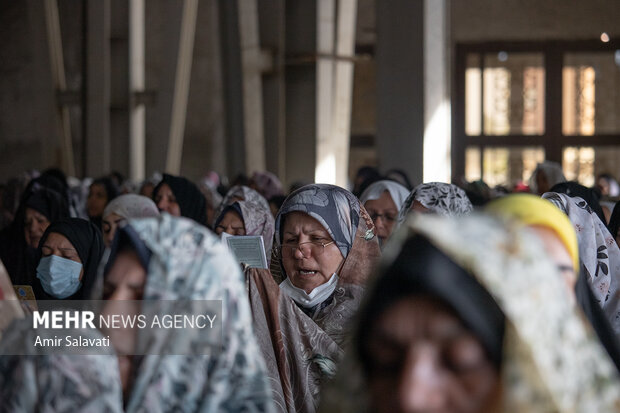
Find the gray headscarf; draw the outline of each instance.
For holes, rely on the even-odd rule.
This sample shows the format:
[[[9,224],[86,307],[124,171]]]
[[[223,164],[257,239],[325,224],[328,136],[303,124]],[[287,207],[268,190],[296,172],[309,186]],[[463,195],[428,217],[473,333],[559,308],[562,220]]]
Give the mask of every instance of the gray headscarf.
[[[396,182],[389,180],[382,180],[372,184],[361,194],[360,199],[361,203],[364,204],[368,201],[378,199],[386,191],[388,191],[394,203],[399,210],[410,192],[406,187]]]
[[[156,411],[210,412],[269,411],[273,408],[263,360],[253,332],[250,310],[241,270],[235,259],[212,232],[188,219],[164,214],[158,218],[130,220],[128,226],[135,231],[151,253],[143,300],[222,300],[223,334],[221,352],[210,356],[202,355],[193,356],[155,355],[145,356],[138,368],[137,374],[127,405],[127,412]],[[163,342],[148,343],[155,348],[162,345],[167,346],[172,341],[162,337]],[[196,335],[189,338],[204,342],[204,337]],[[174,354],[172,349],[168,354]]]
[[[127,194],[116,197],[106,207],[103,214],[104,218],[113,213],[114,213],[125,219],[134,218],[151,217],[155,217],[159,216],[159,211],[154,201],[144,196],[133,194]]]
[[[419,185],[411,192],[401,207],[398,222],[402,224],[407,214],[413,205],[414,201],[418,201],[426,208],[439,215],[448,216],[459,216],[466,215],[472,212],[473,206],[466,194],[464,190],[452,184],[437,182],[432,182]]]

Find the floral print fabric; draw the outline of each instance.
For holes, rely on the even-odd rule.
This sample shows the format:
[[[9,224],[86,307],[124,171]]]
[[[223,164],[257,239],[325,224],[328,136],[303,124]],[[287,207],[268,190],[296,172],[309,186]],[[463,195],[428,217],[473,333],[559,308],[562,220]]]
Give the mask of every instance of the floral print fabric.
[[[116,355],[54,355],[34,354],[37,349],[31,346],[38,334],[43,339],[54,339],[53,330],[45,329],[35,332],[32,328],[32,317],[14,322],[7,331],[0,346],[0,354],[5,354],[4,348],[15,348],[16,343],[23,343],[22,348],[33,348],[33,354],[19,356],[0,356],[0,412],[5,413],[51,412],[60,413],[86,412],[101,413],[119,413],[123,411],[122,392]],[[74,330],[66,333],[94,339],[103,338],[101,334],[93,330]]]
[[[439,215],[450,216],[459,216],[468,214],[472,212],[473,206],[466,194],[465,191],[455,185],[438,182],[419,184],[409,195],[400,208],[399,219],[399,223],[402,223],[415,201],[419,201],[422,206]]]
[[[577,236],[579,248],[579,257],[586,271],[586,275],[592,291],[595,297],[607,315],[616,336],[620,338],[620,286],[618,285],[620,273],[620,250],[616,243],[614,238],[603,223],[590,207],[585,200],[579,197],[573,197],[560,193],[550,192],[543,194],[543,198],[547,199],[567,214],[573,225]]]
[[[153,218],[129,221],[129,225],[135,230],[152,254],[149,264],[144,294],[144,300],[222,300],[223,341],[221,351],[211,356],[194,356],[156,355],[145,356],[141,362],[127,406],[127,412],[165,412],[169,411],[204,412],[273,411],[264,363],[252,330],[250,310],[240,267],[218,238],[208,230],[187,219],[164,214],[159,218]],[[160,342],[148,343],[152,346],[171,345],[174,341],[164,339]]]
[[[387,268],[409,238],[418,234],[423,236],[473,276],[494,298],[506,317],[503,358],[501,369],[502,393],[502,412],[569,412],[618,411],[620,407],[620,385],[615,368],[588,325],[583,320],[579,309],[569,295],[561,276],[547,256],[541,242],[531,230],[490,217],[475,215],[458,219],[433,216],[412,215],[394,235],[388,251],[384,255]],[[326,390],[322,412],[368,412],[367,399],[368,392],[363,381],[357,378],[360,366],[353,353],[346,356],[347,373],[337,378]]]

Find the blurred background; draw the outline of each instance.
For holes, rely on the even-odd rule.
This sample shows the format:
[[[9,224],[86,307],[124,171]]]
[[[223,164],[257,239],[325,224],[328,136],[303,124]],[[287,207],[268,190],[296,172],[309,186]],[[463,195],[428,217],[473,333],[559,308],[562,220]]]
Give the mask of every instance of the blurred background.
[[[77,178],[100,176],[115,169],[137,183],[158,170],[197,179],[211,170],[230,176],[268,170],[279,176],[285,185],[298,181],[316,181],[347,185],[361,166],[404,169],[414,183],[433,181],[483,180],[490,185],[513,186],[528,179],[537,163],[545,159],[561,163],[566,177],[590,187],[601,172],[620,177],[620,0],[95,0],[0,0],[0,182],[27,170],[57,167]]]

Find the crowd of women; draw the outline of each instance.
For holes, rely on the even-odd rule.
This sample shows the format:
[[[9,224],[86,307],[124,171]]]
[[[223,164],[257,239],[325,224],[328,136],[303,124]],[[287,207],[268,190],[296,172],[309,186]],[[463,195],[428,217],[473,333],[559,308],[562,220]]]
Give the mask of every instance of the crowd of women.
[[[620,250],[616,241],[620,224],[620,209],[614,202],[620,189],[610,175],[601,176],[596,189],[565,181],[559,165],[544,161],[534,172],[530,183],[509,190],[491,189],[482,182],[456,184],[429,182],[412,187],[405,174],[396,170],[381,175],[371,167],[360,170],[351,190],[320,183],[297,184],[286,196],[276,175],[259,172],[226,188],[214,172],[196,184],[186,178],[164,174],[133,189],[115,174],[88,181],[87,196],[81,196],[83,186],[72,184],[56,169],[31,177],[24,187],[4,185],[0,257],[14,288],[31,288],[36,300],[220,300],[223,308],[221,349],[211,355],[175,356],[165,352],[168,341],[148,343],[165,351],[156,355],[136,356],[129,347],[108,355],[28,354],[0,356],[0,412],[177,412],[429,412],[620,412]],[[262,236],[268,269],[239,264],[219,238],[220,234]],[[2,331],[0,355],[9,345],[27,347],[33,335],[27,315]],[[194,348],[201,345],[200,337],[186,336]]]

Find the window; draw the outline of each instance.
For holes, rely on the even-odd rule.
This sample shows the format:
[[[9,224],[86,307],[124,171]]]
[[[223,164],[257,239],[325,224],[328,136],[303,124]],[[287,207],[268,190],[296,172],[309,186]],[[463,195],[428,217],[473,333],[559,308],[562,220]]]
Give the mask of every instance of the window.
[[[519,182],[526,182],[537,163],[545,159],[561,162],[567,178],[577,180],[586,185],[593,185],[596,174],[608,172],[620,179],[620,50],[615,50],[612,43],[603,43],[597,40],[572,42],[533,42],[491,43],[458,45],[456,52],[456,80],[453,95],[452,169],[455,182],[462,177],[469,181],[482,179],[491,186],[498,185],[513,186]]]

